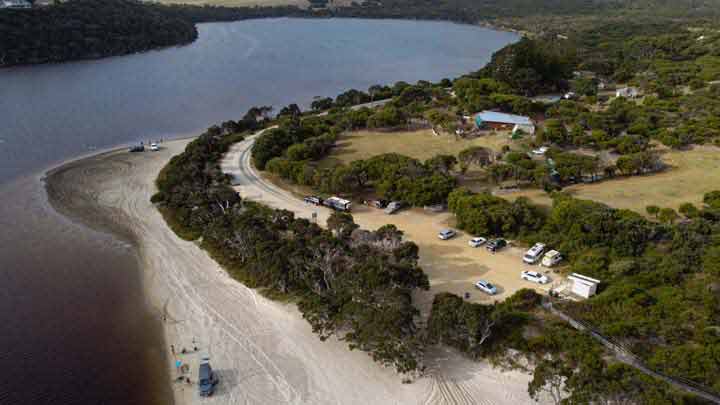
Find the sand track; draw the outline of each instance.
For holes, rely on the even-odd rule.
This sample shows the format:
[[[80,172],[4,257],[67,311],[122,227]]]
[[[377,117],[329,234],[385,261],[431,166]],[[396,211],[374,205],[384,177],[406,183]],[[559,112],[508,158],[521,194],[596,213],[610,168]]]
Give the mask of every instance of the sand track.
[[[208,354],[221,379],[215,397],[200,400],[193,385],[173,383],[176,403],[233,404],[511,404],[533,403],[525,393],[529,376],[517,372],[505,373],[481,363],[470,362],[449,351],[438,353],[428,376],[406,385],[392,370],[380,367],[362,352],[348,350],[344,343],[333,339],[321,343],[294,306],[270,301],[232,279],[203,251],[194,243],[181,240],[166,226],[162,217],[149,200],[155,189],[154,181],[159,171],[173,155],[180,153],[188,141],[166,142],[161,152],[134,154],[116,152],[84,159],[64,166],[48,175],[48,191],[53,194],[62,212],[91,226],[128,235],[142,258],[144,287],[159,319],[164,318],[167,345],[174,345],[176,351],[198,347],[198,353],[169,356],[170,364],[178,359],[190,365],[190,378],[194,381],[197,362],[201,354]],[[246,174],[251,180],[238,186],[246,197],[263,201],[284,196],[271,186],[254,187],[251,172]],[[308,216],[313,212],[311,208],[304,207]],[[229,154],[228,159],[240,158]]]

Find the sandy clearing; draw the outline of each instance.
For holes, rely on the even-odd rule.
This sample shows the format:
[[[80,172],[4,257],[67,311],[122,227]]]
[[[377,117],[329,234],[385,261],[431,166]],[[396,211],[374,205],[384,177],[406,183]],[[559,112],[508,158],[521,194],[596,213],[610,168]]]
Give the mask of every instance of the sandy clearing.
[[[544,286],[520,280],[520,272],[527,269],[542,270],[537,266],[529,266],[522,263],[523,249],[511,246],[493,255],[483,248],[470,248],[467,243],[472,236],[460,231],[456,237],[447,241],[438,240],[437,235],[441,229],[452,227],[453,219],[450,213],[430,213],[417,208],[403,211],[389,217],[380,210],[355,203],[352,214],[357,224],[366,229],[376,229],[388,223],[394,224],[403,231],[408,239],[414,241],[420,247],[420,263],[432,282],[430,291],[418,293],[415,299],[422,310],[428,309],[433,297],[437,292],[446,291],[461,295],[469,291],[471,301],[487,303],[504,299],[522,288],[532,288],[542,293],[547,293],[549,289],[561,282],[562,277],[546,269],[541,269],[554,281]],[[332,211],[327,208],[306,204],[290,191],[272,182],[252,167],[250,150],[254,139],[250,138],[233,146],[221,163],[222,170],[233,176],[236,190],[244,197],[261,202],[273,207],[291,210],[299,216],[311,219],[315,215],[319,223],[324,224]],[[494,296],[489,296],[475,289],[473,284],[480,279],[485,279],[497,285],[499,293]]]
[[[321,343],[294,306],[270,301],[232,279],[203,251],[194,243],[180,240],[166,225],[162,217],[149,200],[155,190],[154,181],[159,171],[173,155],[180,153],[188,141],[164,142],[161,152],[132,154],[121,151],[75,162],[67,179],[69,188],[79,183],[69,200],[81,208],[96,207],[96,214],[116,229],[123,229],[132,234],[142,259],[144,285],[150,302],[164,321],[167,343],[176,349],[198,347],[198,353],[170,356],[171,375],[178,375],[172,365],[176,358],[190,365],[189,377],[194,383],[198,357],[208,353],[221,379],[215,397],[200,400],[194,385],[173,382],[176,404],[396,404],[512,404],[534,403],[526,393],[529,376],[519,372],[501,372],[481,363],[471,362],[448,350],[432,351],[429,360],[430,375],[409,384],[402,384],[400,377],[391,370],[378,366],[364,353],[348,350],[344,343],[333,339]],[[271,192],[254,191],[251,184],[242,184],[239,189],[260,199]]]

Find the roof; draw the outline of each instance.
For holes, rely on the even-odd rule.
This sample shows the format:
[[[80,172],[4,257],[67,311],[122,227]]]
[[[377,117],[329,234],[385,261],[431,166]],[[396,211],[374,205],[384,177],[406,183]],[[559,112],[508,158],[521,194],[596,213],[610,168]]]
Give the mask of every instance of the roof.
[[[555,250],[550,250],[545,254],[545,258],[546,257],[552,258],[560,254],[561,253]]]
[[[490,111],[482,111],[476,115],[476,122],[480,123],[483,122],[495,122],[511,124],[522,125],[532,125],[532,122],[529,117]]]
[[[595,279],[576,273],[572,273],[572,274],[568,276],[568,279],[575,281],[588,286],[595,285],[600,283],[600,280]]]

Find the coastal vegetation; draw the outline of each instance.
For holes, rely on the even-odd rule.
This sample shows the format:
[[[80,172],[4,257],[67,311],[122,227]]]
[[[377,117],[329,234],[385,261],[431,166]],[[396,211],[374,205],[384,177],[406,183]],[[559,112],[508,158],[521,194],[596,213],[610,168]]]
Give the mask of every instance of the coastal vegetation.
[[[654,18],[632,20],[630,10],[610,11],[608,4],[591,2],[575,9],[579,23],[557,25],[499,51],[485,68],[457,79],[347,90],[335,98],[316,99],[309,114],[293,104],[281,110],[275,127],[259,136],[251,152],[256,167],[326,194],[357,196],[369,193],[418,205],[447,204],[459,228],[471,234],[510,238],[524,245],[540,241],[564,253],[567,270],[602,280],[598,295],[583,302],[559,301],[553,306],[628,349],[655,371],[720,391],[719,325],[720,245],[720,192],[706,190],[702,199],[677,194],[678,209],[657,203],[633,211],[573,197],[562,189],[583,181],[648,178],[666,169],[663,153],[684,154],[691,145],[719,143],[717,67],[718,35],[700,18],[695,29],[664,18],[677,5],[662,5]],[[512,368],[530,365],[534,376],[527,390],[534,397],[547,393],[558,403],[699,403],[614,358],[588,334],[577,331],[539,306],[547,298],[525,289],[495,305],[477,304],[445,292],[436,295],[424,329],[412,301],[412,291],[428,289],[428,280],[417,264],[418,248],[390,224],[373,232],[360,230],[348,214],[333,214],[325,230],[286,211],[273,210],[237,197],[216,163],[235,135],[263,124],[238,124],[208,131],[165,169],[158,180],[159,192],[154,198],[178,234],[200,242],[235,278],[273,294],[292,297],[321,339],[336,335],[402,373],[422,370],[424,351],[436,344],[450,346],[474,359],[485,358]],[[479,144],[422,158],[384,151],[357,159],[328,161],[340,141],[362,130],[377,138],[424,129],[448,141],[474,132],[466,116],[485,109],[532,116],[538,124],[534,137],[522,133],[497,149]],[[444,3],[432,6],[407,0],[349,7],[337,15],[389,16],[408,5],[405,15],[468,19],[483,6],[470,6],[463,17],[452,14]],[[507,199],[458,187],[471,166],[486,174],[485,190],[496,190],[504,181],[544,190],[551,205],[543,208],[528,198]],[[539,21],[563,21],[563,1],[550,13],[518,13],[515,20],[496,12],[495,18],[526,27]],[[547,91],[569,91],[575,95],[551,104],[531,97]],[[639,97],[617,96],[613,90],[629,85],[640,90]],[[703,4],[677,16],[681,21],[710,6]],[[603,28],[594,18],[599,11],[613,17]],[[542,158],[529,151],[546,145]],[[280,258],[271,253],[280,250],[289,253]],[[381,105],[360,105],[382,100]]]
[[[305,219],[295,218],[292,212],[272,209],[240,198],[230,186],[228,177],[219,170],[218,162],[229,145],[242,139],[241,133],[223,131],[220,127],[212,127],[191,143],[163,169],[157,181],[158,191],[151,200],[160,206],[167,221],[179,236],[189,240],[201,240],[201,245],[234,277],[251,287],[263,289],[269,296],[284,296],[295,300],[304,317],[323,340],[335,335],[347,342],[350,348],[366,351],[378,362],[396,368],[399,372],[407,373],[420,369],[424,347],[416,320],[419,311],[412,305],[412,291],[429,287],[427,277],[417,265],[418,249],[414,243],[402,240],[402,231],[389,224],[373,232],[360,230],[349,214],[335,213],[328,221],[328,230]],[[241,123],[223,126],[241,131],[252,126]]]

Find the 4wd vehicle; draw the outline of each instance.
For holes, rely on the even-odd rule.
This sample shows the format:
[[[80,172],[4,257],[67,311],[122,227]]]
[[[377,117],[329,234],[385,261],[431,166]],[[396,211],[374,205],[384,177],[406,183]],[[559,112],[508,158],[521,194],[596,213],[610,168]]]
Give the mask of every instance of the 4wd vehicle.
[[[199,364],[198,379],[198,385],[199,395],[205,397],[211,396],[214,392],[215,386],[219,381],[217,377],[211,367],[209,363],[209,358],[203,358]]]
[[[443,240],[447,240],[452,238],[456,236],[456,232],[454,230],[450,229],[444,229],[440,231],[438,235],[439,239]]]
[[[129,152],[144,152],[145,149],[143,145],[134,145],[129,148]]]
[[[521,279],[541,284],[545,284],[549,281],[548,277],[544,275],[534,271],[523,271],[521,274]]]
[[[320,197],[314,196],[307,196],[302,200],[306,203],[312,204],[315,205],[320,205],[322,204],[322,200]]]
[[[491,283],[484,280],[480,280],[475,283],[475,287],[486,293],[490,295],[495,295],[497,292],[497,288],[492,284]]]
[[[149,148],[150,148],[151,151],[159,151],[160,149],[159,145],[156,143],[151,143]]]
[[[482,237],[474,237],[468,241],[468,245],[471,247],[476,248],[486,243],[487,239]]]
[[[488,242],[487,241],[486,248],[487,250],[493,252],[493,253],[502,249],[507,246],[507,241],[503,239],[493,239]]]

